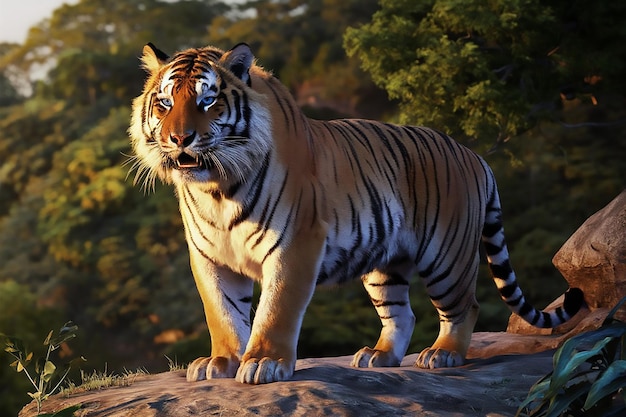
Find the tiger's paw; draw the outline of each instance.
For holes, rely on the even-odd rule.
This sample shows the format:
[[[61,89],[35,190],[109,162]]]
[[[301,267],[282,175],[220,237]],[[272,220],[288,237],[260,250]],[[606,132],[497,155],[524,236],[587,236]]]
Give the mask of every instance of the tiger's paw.
[[[255,358],[251,358],[241,363],[236,374],[236,381],[249,384],[262,384],[287,380],[293,376],[295,367],[295,363],[281,358],[277,360],[267,357],[261,359]]]
[[[357,352],[353,357],[351,364],[351,366],[360,368],[373,367],[395,367],[400,366],[401,361],[402,360],[394,356],[392,352],[386,352],[370,348],[366,346]]]
[[[198,358],[188,365],[186,377],[187,381],[192,382],[216,378],[231,378],[235,376],[239,362],[225,357],[215,356],[217,357],[202,357]]]
[[[439,348],[434,348],[430,347],[423,350],[418,357],[415,363],[416,367],[427,369],[431,369],[451,367],[461,366],[465,363],[465,359],[462,355],[455,351],[450,351]]]

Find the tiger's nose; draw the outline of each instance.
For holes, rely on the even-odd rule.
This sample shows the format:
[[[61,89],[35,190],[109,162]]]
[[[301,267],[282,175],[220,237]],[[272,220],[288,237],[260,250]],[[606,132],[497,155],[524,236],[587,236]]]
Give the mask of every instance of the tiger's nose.
[[[170,141],[180,147],[186,147],[190,145],[193,141],[195,137],[196,133],[195,131],[190,133],[186,132],[182,134],[170,134]]]

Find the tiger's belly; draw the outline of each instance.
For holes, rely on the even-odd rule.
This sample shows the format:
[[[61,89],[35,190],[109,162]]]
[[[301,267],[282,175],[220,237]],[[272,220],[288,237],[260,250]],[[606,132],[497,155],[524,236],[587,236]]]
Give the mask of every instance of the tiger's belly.
[[[317,280],[317,285],[342,283],[358,278],[377,269],[383,269],[393,261],[407,258],[409,254],[414,253],[418,243],[414,232],[407,230],[397,230],[389,233],[385,236],[378,239],[360,236],[350,236],[346,238],[333,240],[331,236],[327,239],[326,247]]]

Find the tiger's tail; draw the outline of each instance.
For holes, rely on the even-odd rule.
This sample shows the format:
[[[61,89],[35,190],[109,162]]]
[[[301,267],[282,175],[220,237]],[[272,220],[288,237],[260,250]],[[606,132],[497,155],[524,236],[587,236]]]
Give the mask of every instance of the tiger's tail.
[[[570,288],[565,294],[563,305],[550,312],[541,311],[532,306],[525,298],[517,282],[516,277],[509,260],[509,255],[505,239],[502,221],[502,212],[498,193],[494,183],[490,199],[487,205],[485,222],[482,234],[482,240],[486,251],[488,263],[494,280],[502,298],[511,310],[531,325],[541,328],[550,328],[555,327],[567,321],[577,313],[584,304],[583,292],[578,288]]]

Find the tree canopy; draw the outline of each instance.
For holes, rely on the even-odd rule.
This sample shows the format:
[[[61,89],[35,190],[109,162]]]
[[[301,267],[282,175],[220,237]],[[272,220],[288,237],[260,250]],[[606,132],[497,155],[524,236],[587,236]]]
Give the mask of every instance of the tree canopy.
[[[623,98],[626,88],[626,82],[623,78],[626,52],[622,45],[626,31],[620,23],[626,13],[626,5],[618,2],[606,2],[596,5],[567,1],[554,1],[547,5],[537,0],[422,0],[383,0],[369,23],[348,29],[345,36],[347,53],[357,56],[374,81],[400,103],[399,120],[404,123],[421,124],[438,127],[462,139],[499,143],[526,131],[542,120],[562,120],[563,100],[580,100],[586,104],[609,106],[616,94]]]

